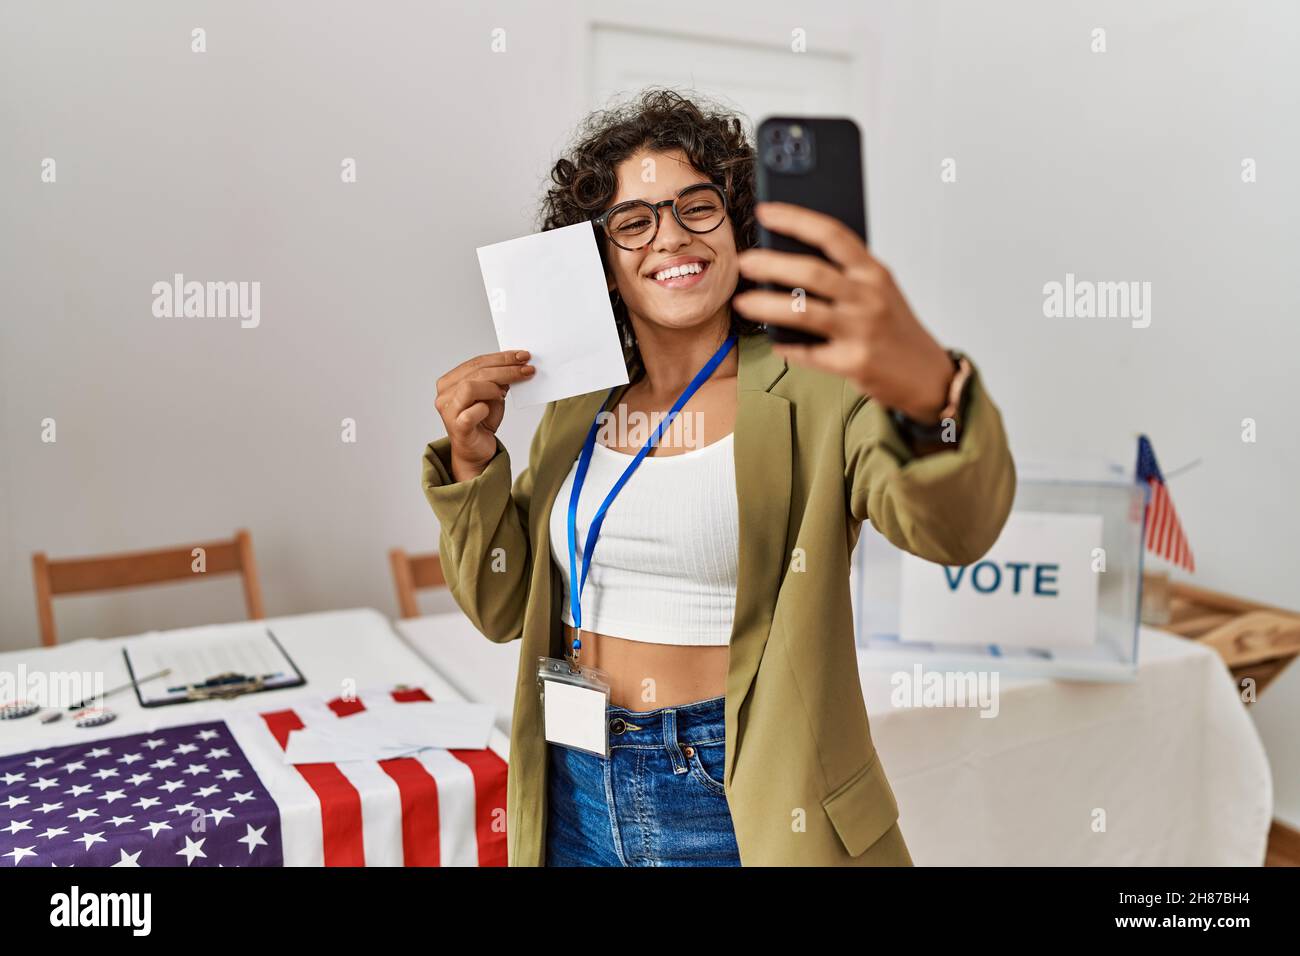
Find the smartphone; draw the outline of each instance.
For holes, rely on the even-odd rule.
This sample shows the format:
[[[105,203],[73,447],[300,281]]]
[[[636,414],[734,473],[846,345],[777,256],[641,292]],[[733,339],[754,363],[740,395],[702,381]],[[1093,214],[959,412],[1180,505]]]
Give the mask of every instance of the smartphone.
[[[865,192],[860,131],[852,119],[783,116],[764,119],[757,130],[756,184],[757,200],[786,202],[819,211],[840,220],[867,243]],[[785,235],[770,232],[759,225],[757,242],[761,248],[825,257],[819,250]],[[825,337],[797,329],[770,324],[766,328],[773,342],[822,343]],[[788,288],[763,283],[762,288],[792,291]]]

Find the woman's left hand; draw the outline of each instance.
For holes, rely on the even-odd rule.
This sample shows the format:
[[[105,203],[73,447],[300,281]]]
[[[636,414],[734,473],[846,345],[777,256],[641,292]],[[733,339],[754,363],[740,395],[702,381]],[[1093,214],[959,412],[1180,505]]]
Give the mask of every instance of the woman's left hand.
[[[739,254],[739,269],[746,278],[804,291],[803,296],[781,291],[749,290],[733,297],[733,306],[748,319],[819,333],[829,341],[817,344],[772,343],[773,352],[795,362],[845,377],[861,392],[923,424],[937,424],[955,370],[950,356],[918,321],[887,269],[873,257],[859,237],[838,219],[788,203],[767,202],[756,205],[757,220],[770,231],[788,235],[824,252],[830,263],[813,256],[753,248]]]

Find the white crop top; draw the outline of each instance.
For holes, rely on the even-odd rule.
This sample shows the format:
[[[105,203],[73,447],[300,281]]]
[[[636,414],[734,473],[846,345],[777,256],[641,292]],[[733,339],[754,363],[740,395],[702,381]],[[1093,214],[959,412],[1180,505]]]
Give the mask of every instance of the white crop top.
[[[739,544],[739,520],[735,478],[733,433],[706,446],[664,457],[646,456],[609,507],[601,527],[582,597],[582,631],[652,643],[682,645],[729,645],[734,618]],[[596,442],[578,505],[575,536],[579,577],[587,532],[594,513],[634,457]],[[551,553],[564,581],[562,620],[572,627],[567,520],[569,501],[577,466],[576,460],[554,501],[550,516]]]

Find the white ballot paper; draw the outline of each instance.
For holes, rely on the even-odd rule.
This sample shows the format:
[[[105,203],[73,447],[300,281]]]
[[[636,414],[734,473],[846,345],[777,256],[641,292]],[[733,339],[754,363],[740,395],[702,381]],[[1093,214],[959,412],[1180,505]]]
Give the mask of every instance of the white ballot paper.
[[[331,722],[320,723],[290,732],[284,754],[285,762],[291,764],[383,760],[410,756],[423,749],[486,749],[492,731],[494,711],[489,705],[464,702],[427,702],[419,701],[361,711]]]
[[[532,406],[629,382],[592,224],[585,222],[476,249],[500,349],[523,349],[532,353],[529,362],[537,368],[532,380],[511,384],[508,394],[512,407]]]

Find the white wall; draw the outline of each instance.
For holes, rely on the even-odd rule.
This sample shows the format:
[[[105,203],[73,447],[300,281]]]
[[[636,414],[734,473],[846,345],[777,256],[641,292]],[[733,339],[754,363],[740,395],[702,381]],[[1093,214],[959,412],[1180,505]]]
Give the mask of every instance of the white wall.
[[[1300,447],[1289,420],[1299,339],[1296,230],[1299,90],[1293,50],[1300,10],[1290,3],[852,4],[853,13],[767,1],[664,9],[628,3],[542,4],[6,4],[0,44],[0,506],[0,648],[36,643],[29,554],[41,548],[56,556],[144,547],[253,530],[271,614],[366,604],[394,612],[385,549],[433,549],[437,530],[417,485],[419,452],[441,430],[431,402],[436,376],[467,356],[495,348],[473,247],[529,231],[547,163],[593,98],[592,21],[785,49],[792,29],[805,28],[811,50],[850,57],[863,94],[873,243],[938,336],[973,353],[1004,411],[1016,453],[1132,459],[1134,431],[1149,432],[1167,470],[1201,458],[1172,488],[1199,563],[1196,583],[1297,607]],[[240,617],[239,586],[230,581],[59,601],[56,614],[65,639]],[[150,285],[179,271],[195,279],[261,281],[262,326],[244,331],[235,321],[154,319]],[[1045,320],[1041,287],[1069,272],[1096,280],[1144,280],[1153,283],[1152,326],[1138,330],[1119,320]],[[1254,710],[1274,762],[1280,815],[1300,822],[1300,748],[1294,742],[1300,669],[1293,668]],[[521,460],[537,414],[508,416],[502,437]],[[357,158],[359,183],[339,183],[342,158]],[[190,29],[207,29],[208,53],[190,53]],[[340,442],[341,418],[357,419],[359,443]],[[57,159],[58,184],[39,182],[42,158]],[[1241,158],[1258,160],[1259,182],[1240,182]],[[1108,53],[1089,52],[1092,28],[1106,28]],[[941,184],[938,164],[955,157],[959,181]],[[58,443],[40,442],[41,420],[57,419]],[[1258,443],[1240,441],[1244,417],[1258,420]],[[507,53],[489,52],[494,27],[506,28]]]

